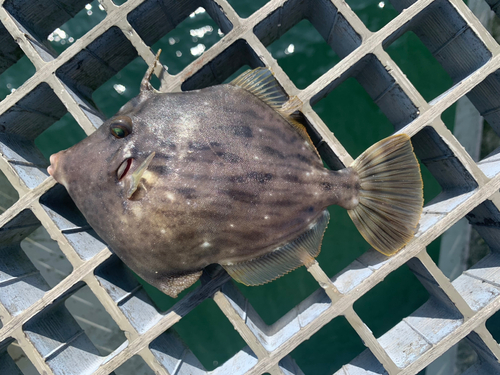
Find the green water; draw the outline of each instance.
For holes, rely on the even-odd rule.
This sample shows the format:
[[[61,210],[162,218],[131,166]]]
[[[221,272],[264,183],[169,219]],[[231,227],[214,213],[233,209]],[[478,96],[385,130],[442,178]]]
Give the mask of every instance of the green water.
[[[356,156],[369,146],[393,132],[392,125],[354,78],[349,78],[313,108],[351,154]],[[428,293],[404,265],[388,276],[385,280],[364,296],[353,307],[377,338],[428,300]],[[214,369],[246,345],[212,300],[206,300],[174,327],[207,369]],[[306,87],[340,60],[309,22],[303,20],[267,48],[299,89]],[[330,322],[308,340],[297,347],[291,354],[305,373],[314,375],[331,374],[366,349],[360,339],[342,316]],[[273,323],[318,288],[317,283],[303,267],[277,280],[260,287],[237,286],[267,324]],[[176,74],[221,38],[216,25],[205,12],[200,12],[186,20],[177,28],[153,46],[155,52],[159,47],[164,51],[161,60],[172,74]],[[412,33],[406,33],[388,47],[387,51],[427,101],[435,98],[451,86],[451,80],[428,51]],[[346,211],[337,207],[330,207],[331,220],[317,261],[331,278],[369,248],[348,217]],[[140,81],[146,68],[145,62],[138,58],[94,92],[93,100],[101,111],[109,118],[125,103],[138,93]],[[36,139],[36,144],[46,157],[79,141],[85,136],[69,113]],[[94,0],[90,9],[86,9],[62,27],[52,44],[59,53],[106,16]],[[352,0],[347,2],[371,31],[377,31],[398,14],[389,4],[376,1]],[[23,59],[0,78],[0,95],[5,96],[28,78],[29,61]],[[242,17],[248,17],[267,1],[231,0],[231,4]],[[426,201],[436,196],[441,188],[424,166],[423,170]],[[166,310],[176,302],[149,286],[145,286],[160,309]],[[439,239],[427,247],[431,257],[437,262],[439,248]],[[452,126],[454,119],[454,107],[442,115],[447,126]]]

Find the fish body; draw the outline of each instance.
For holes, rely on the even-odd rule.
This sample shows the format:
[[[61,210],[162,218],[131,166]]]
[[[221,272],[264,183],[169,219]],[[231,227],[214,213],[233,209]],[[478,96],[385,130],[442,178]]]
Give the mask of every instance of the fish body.
[[[50,174],[65,187],[92,227],[120,258],[141,277],[173,297],[198,279],[203,268],[218,262],[237,280],[250,284],[260,284],[271,280],[302,264],[310,262],[318,253],[322,235],[328,221],[327,207],[335,203],[351,211],[359,205],[361,185],[360,174],[352,168],[336,171],[327,170],[310,140],[294,119],[276,109],[282,101],[277,84],[269,78],[269,71],[249,73],[242,83],[216,86],[184,93],[160,93],[143,81],[141,93],[91,135],[80,143],[51,157]],[[259,83],[251,89],[244,86],[256,78]],[[265,96],[270,93],[279,99],[272,101]]]

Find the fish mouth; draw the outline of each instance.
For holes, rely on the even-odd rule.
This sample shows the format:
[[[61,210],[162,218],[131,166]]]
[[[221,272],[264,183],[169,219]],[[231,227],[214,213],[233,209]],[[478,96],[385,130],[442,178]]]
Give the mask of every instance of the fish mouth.
[[[133,159],[131,158],[127,158],[122,162],[117,170],[116,174],[119,181],[121,181],[126,175],[129,172],[132,165]]]
[[[131,198],[137,190],[140,182],[143,176],[155,155],[155,152],[152,152],[135,170],[131,171],[134,163],[134,158],[128,158],[123,161],[118,168],[116,172],[116,175],[119,181],[125,183],[125,190],[127,199],[131,199]]]

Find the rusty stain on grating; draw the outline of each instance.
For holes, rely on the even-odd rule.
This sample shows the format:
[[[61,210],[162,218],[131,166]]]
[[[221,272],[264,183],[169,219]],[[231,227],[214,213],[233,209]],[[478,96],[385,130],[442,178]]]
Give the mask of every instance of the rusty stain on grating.
[[[213,299],[248,345],[210,374],[303,374],[288,353],[337,316],[343,315],[368,348],[335,374],[415,374],[465,337],[480,359],[466,374],[500,374],[500,348],[485,327],[485,321],[500,308],[500,152],[499,148],[476,164],[440,119],[441,114],[465,94],[495,131],[500,134],[500,47],[461,0],[391,0],[399,15],[377,32],[370,32],[343,0],[272,0],[247,18],[240,18],[226,0],[129,0],[119,6],[109,0],[99,0],[108,15],[99,24],[58,55],[43,43],[50,33],[83,9],[88,0],[0,0],[0,73],[26,54],[37,72],[0,104],[0,168],[20,196],[0,217],[0,374],[20,373],[5,349],[15,341],[41,374],[109,374],[137,354],[157,374],[206,374],[206,370],[173,330],[166,331],[208,297]],[[416,238],[391,259],[369,250],[336,276],[329,278],[317,262],[308,268],[320,288],[272,325],[267,326],[225,273],[205,274],[202,285],[177,302],[170,310],[160,314],[138,282],[92,231],[65,192],[45,171],[46,161],[34,145],[34,139],[68,111],[88,135],[105,120],[91,104],[91,93],[139,55],[149,65],[154,59],[153,45],[201,5],[224,33],[224,37],[176,76],[157,68],[162,91],[190,90],[220,83],[243,66],[269,66],[290,97],[298,97],[288,105],[304,113],[311,135],[326,162],[333,168],[350,164],[352,158],[311,107],[349,77],[355,77],[398,131],[411,135],[416,153],[442,187],[442,193],[425,207]],[[377,339],[352,308],[355,302],[402,264],[407,264],[431,296],[420,308]],[[265,47],[303,19],[307,19],[342,60],[303,90],[298,90]],[[384,49],[408,30],[415,33],[453,79],[453,87],[427,103]],[[425,247],[465,216],[490,247],[491,253],[450,283],[428,255]],[[126,333],[126,341],[107,356],[102,356],[62,302],[86,284],[122,331]],[[21,250],[20,243],[41,225],[58,244],[74,271],[51,288]],[[499,2],[487,0],[496,12]]]

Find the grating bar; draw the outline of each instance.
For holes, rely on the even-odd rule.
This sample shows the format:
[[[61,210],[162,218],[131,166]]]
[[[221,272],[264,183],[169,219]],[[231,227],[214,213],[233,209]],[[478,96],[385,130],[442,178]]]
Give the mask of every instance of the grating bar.
[[[74,271],[51,290],[27,258],[13,258],[20,273],[11,273],[0,282],[0,288],[13,288],[14,293],[2,293],[0,343],[18,342],[39,372],[52,375],[81,373],[108,374],[138,354],[155,373],[174,375],[209,373],[171,327],[207,298],[213,299],[247,345],[210,374],[304,374],[289,353],[335,318],[343,315],[368,348],[335,374],[415,374],[462,340],[467,340],[481,359],[463,374],[498,374],[500,350],[484,322],[500,309],[500,206],[500,147],[477,164],[441,120],[442,113],[466,95],[498,134],[500,127],[500,46],[462,0],[391,0],[400,13],[377,32],[371,32],[343,0],[271,0],[247,18],[241,18],[226,0],[129,0],[119,6],[111,0],[100,0],[107,17],[59,54],[47,47],[45,36],[84,8],[85,2],[40,0],[36,2],[0,0],[0,22],[13,43],[0,45],[0,66],[3,70],[25,54],[37,70],[32,77],[0,103],[0,168],[19,195],[19,199],[0,216],[1,250],[20,250],[18,243],[40,224],[55,239]],[[184,91],[221,83],[244,65],[269,67],[290,99],[285,105],[288,112],[303,112],[311,136],[326,163],[335,170],[351,163],[353,158],[312,107],[350,77],[355,78],[393,125],[395,132],[411,135],[416,153],[442,187],[442,193],[426,205],[415,238],[399,253],[389,259],[370,249],[336,275],[328,275],[317,261],[307,267],[319,288],[273,324],[268,326],[224,272],[205,276],[203,285],[183,297],[168,312],[159,312],[133,275],[104,245],[82,217],[67,194],[44,171],[47,162],[32,141],[68,111],[87,135],[92,133],[106,118],[92,103],[92,92],[137,57],[151,65],[155,55],[150,46],[201,5],[225,34],[218,42],[175,76],[159,65],[155,70],[164,92]],[[383,335],[377,338],[354,310],[353,304],[405,263],[429,293],[429,300]],[[299,89],[266,47],[303,19],[307,19],[342,60],[305,88]],[[100,356],[82,330],[64,336],[59,330],[44,332],[39,319],[50,321],[60,314],[71,321],[71,314],[62,308],[62,301],[86,283],[120,329],[126,333],[127,341],[106,357]],[[453,86],[428,103],[385,50],[408,30],[414,32],[453,79]],[[453,281],[447,279],[426,252],[425,247],[465,216],[492,249],[490,253]],[[145,28],[154,19],[140,7],[162,8],[155,16],[163,23],[162,27]],[[13,372],[15,367],[2,346],[0,350],[0,369]],[[71,354],[77,342],[87,348],[84,361]],[[25,279],[33,280],[33,293],[24,295],[20,286]],[[486,1],[498,15],[498,1]]]

